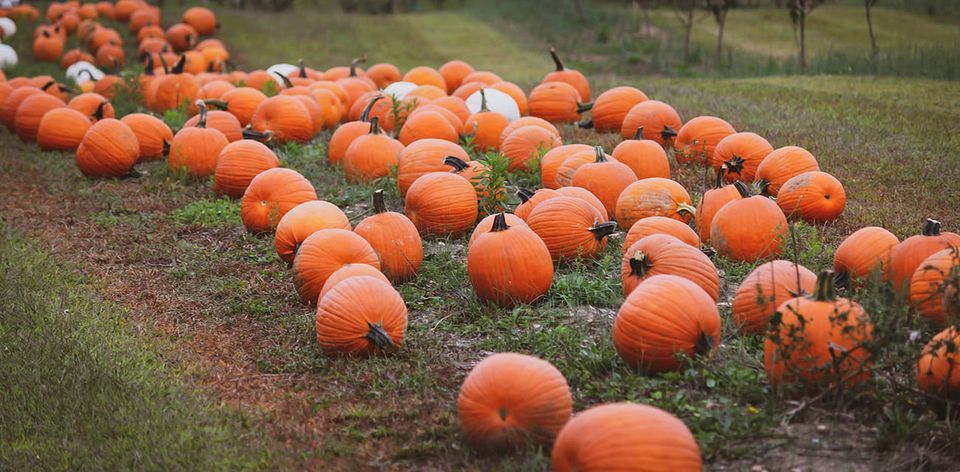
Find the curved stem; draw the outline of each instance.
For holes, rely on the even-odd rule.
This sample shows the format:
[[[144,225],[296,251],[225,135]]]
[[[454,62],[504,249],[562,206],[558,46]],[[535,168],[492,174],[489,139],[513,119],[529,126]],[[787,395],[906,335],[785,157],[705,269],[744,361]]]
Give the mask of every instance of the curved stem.
[[[383,189],[376,189],[373,194],[373,199],[374,213],[378,214],[386,212],[386,210],[383,193],[384,194]]]
[[[279,72],[278,71],[274,71],[275,75],[280,78],[285,88],[289,89],[294,87],[294,84],[290,81],[291,80]]]
[[[479,90],[481,97],[481,105],[480,112],[488,112],[490,111],[487,105],[487,101],[484,87]]]
[[[195,103],[199,110],[199,119],[197,125],[198,128],[206,128],[207,124],[207,108],[203,100],[198,99]]]
[[[228,110],[228,103],[224,101],[220,100],[211,99],[207,99],[203,101],[208,107],[213,106],[221,109],[222,110]]]
[[[634,140],[642,140],[644,139],[643,134],[644,127],[643,126],[639,126],[636,131],[633,137],[631,138]]]
[[[581,129],[591,129],[594,127],[594,123],[592,119],[588,120],[587,120],[580,122],[577,123],[577,127]]]
[[[817,279],[813,298],[817,301],[833,301],[835,298],[834,283],[834,271],[830,270],[822,270]]]
[[[598,145],[596,146],[595,147],[595,162],[599,163],[606,162],[607,162],[606,154],[605,153],[602,147],[603,146]]]
[[[264,143],[269,142],[272,138],[272,131],[266,130],[268,131],[260,132],[256,131],[248,127],[242,130],[242,135],[244,139],[250,139],[259,141]]]
[[[52,86],[56,84],[56,81],[52,80],[42,86],[41,89],[42,91],[46,91]]]
[[[182,73],[186,63],[186,55],[180,55],[178,61],[174,67],[170,71],[170,73],[175,74],[180,74]]]
[[[598,223],[588,229],[594,236],[598,241],[611,234],[615,231],[617,227],[617,223],[613,221],[610,221],[602,223]]]
[[[154,54],[146,53],[143,59],[145,61],[144,72],[145,75],[150,75],[150,76],[154,75],[154,71],[155,65],[153,55]]]
[[[936,236],[940,235],[942,226],[940,221],[928,218],[925,222],[922,234],[925,236]]]
[[[166,140],[163,140],[162,152],[163,156],[168,156],[170,152],[171,146],[170,142]]]
[[[96,110],[93,115],[94,119],[98,121],[103,119],[104,115],[105,106],[109,104],[109,100],[105,100],[99,104]]]
[[[370,99],[367,105],[364,109],[361,115],[360,120],[362,122],[369,122],[370,120],[369,116],[372,109],[376,102],[385,97],[383,94],[379,94]]]
[[[304,60],[302,58],[298,60],[299,72],[299,77],[302,78],[308,78],[308,77]]]
[[[630,257],[629,264],[631,270],[630,274],[641,278],[645,277],[652,267],[652,263],[644,252],[638,250]]]
[[[519,188],[516,194],[521,199],[521,204],[528,201],[534,196],[534,192],[527,189]]]
[[[755,190],[760,194],[769,196],[769,181],[765,179],[761,178],[755,181],[753,185]]]
[[[369,134],[373,135],[377,135],[382,133],[381,132],[379,124],[379,117],[375,117],[370,120],[370,129]]]
[[[550,49],[550,54],[555,64],[556,71],[564,71],[565,68],[556,51],[552,46]]]
[[[490,232],[498,232],[507,230],[509,227],[506,222],[505,215],[502,211],[496,215],[494,219],[493,225]]]
[[[369,330],[365,337],[379,349],[384,350],[392,349],[396,347],[392,339],[387,332],[383,329],[382,324],[375,324],[369,321],[367,322]]]
[[[578,101],[577,105],[577,109],[576,109],[578,114],[581,114],[592,109],[594,102],[580,103]]]
[[[687,213],[692,216],[696,216],[696,208],[688,204],[684,203],[679,203],[678,206],[677,213],[679,214],[683,213]]]
[[[739,193],[742,198],[748,198],[752,196],[749,187],[743,182],[738,180],[733,184]]]
[[[168,74],[170,73],[170,69],[163,54],[164,53],[160,53],[159,52],[158,57],[161,63],[161,65],[164,71],[164,74]]]
[[[443,161],[443,164],[453,167],[454,172],[458,173],[465,170],[470,167],[466,162],[459,158],[455,156],[446,156]]]
[[[350,72],[349,77],[357,77],[356,69],[358,64],[364,63],[368,60],[365,54],[352,60],[350,64]]]
[[[661,135],[663,140],[667,140],[677,136],[678,132],[671,127],[667,125],[666,124],[661,132]]]
[[[715,188],[722,188],[724,185],[724,176],[727,170],[726,164],[722,164],[717,171],[715,184]]]

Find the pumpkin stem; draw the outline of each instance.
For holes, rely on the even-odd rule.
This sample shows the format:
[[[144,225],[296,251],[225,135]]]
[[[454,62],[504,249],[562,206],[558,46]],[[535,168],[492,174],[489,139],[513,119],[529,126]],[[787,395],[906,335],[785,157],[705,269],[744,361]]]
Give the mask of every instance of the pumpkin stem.
[[[199,110],[199,119],[197,125],[198,128],[206,128],[207,124],[207,108],[203,100],[197,100],[195,103]]]
[[[289,79],[289,78],[277,71],[274,71],[274,74],[280,78],[285,88],[289,89],[294,87],[294,85]]]
[[[556,51],[552,46],[550,49],[550,54],[554,62],[556,67],[555,71],[564,71],[565,68]]]
[[[743,182],[738,180],[733,184],[743,199],[744,198],[748,198],[752,196],[749,187]]]
[[[175,74],[180,74],[182,73],[186,63],[186,56],[181,54],[175,66],[171,69],[170,73]]]
[[[694,351],[696,355],[703,356],[710,354],[714,348],[715,342],[714,338],[701,331],[701,332],[694,347]]]
[[[213,73],[215,70],[215,65],[216,65],[214,61],[209,61],[207,65],[206,72],[211,73]]]
[[[599,163],[606,162],[607,162],[606,154],[605,153],[602,147],[603,146],[598,145],[596,146],[595,147],[595,162]]]
[[[824,270],[818,275],[815,287],[814,296],[814,301],[832,301],[835,299],[834,280],[834,271],[830,270]]]
[[[168,156],[171,148],[171,144],[167,140],[163,140],[163,143],[162,152],[164,156]]]
[[[833,284],[837,287],[846,289],[849,288],[850,278],[850,274],[846,271],[835,272]]]
[[[373,117],[370,121],[370,129],[369,134],[376,135],[381,134],[381,130],[379,124],[379,117]]]
[[[754,191],[760,194],[769,196],[769,181],[765,179],[761,178],[755,181],[753,185]]]
[[[696,208],[688,204],[684,203],[679,203],[678,206],[677,213],[687,213],[692,216],[696,215]]]
[[[724,176],[727,170],[727,165],[723,163],[717,171],[715,184],[715,188],[722,188],[724,185]]]
[[[86,73],[89,79],[96,82],[96,80],[92,73],[93,72],[88,69],[83,69],[77,74],[79,75],[85,73]]]
[[[679,132],[675,131],[671,126],[665,125],[661,133],[662,138],[663,140],[667,140],[677,136]]]
[[[168,74],[170,73],[170,69],[162,53],[158,54],[158,56],[161,63],[161,65],[164,71],[164,74]]]
[[[596,223],[591,227],[587,229],[590,231],[598,241],[611,234],[616,230],[617,223],[612,221],[601,223]]]
[[[631,270],[630,274],[641,278],[645,277],[652,268],[652,263],[643,251],[637,251],[630,257],[629,264]]]
[[[504,231],[510,228],[506,222],[505,213],[501,212],[496,215],[494,219],[493,225],[490,232],[495,232]]]
[[[96,110],[93,115],[94,119],[98,121],[102,119],[103,119],[105,106],[109,104],[109,100],[105,100],[99,104]]]
[[[152,54],[146,53],[144,58],[145,62],[144,73],[146,75],[153,76],[154,74],[155,63]]]
[[[634,140],[643,140],[643,126],[639,126],[636,131],[632,138]]]
[[[522,204],[528,201],[534,196],[534,192],[527,189],[519,188],[516,194],[520,199]]]
[[[299,78],[308,78],[308,77],[304,60],[302,58],[298,60],[299,72]]]
[[[592,119],[583,121],[577,123],[577,127],[581,129],[591,129],[594,127],[594,123]]]
[[[385,97],[383,94],[379,94],[370,99],[367,105],[364,109],[361,115],[360,122],[369,122],[370,120],[369,116],[372,109],[376,102]]]
[[[56,81],[52,80],[48,82],[41,87],[41,90],[46,91],[52,86],[56,84]]]
[[[376,189],[373,194],[373,203],[375,215],[386,212],[386,210],[383,193],[384,194],[383,189]]]
[[[465,170],[470,167],[466,162],[459,158],[455,156],[446,156],[443,161],[443,164],[453,167],[454,172],[458,173]]]
[[[942,226],[940,221],[928,218],[925,222],[922,234],[925,236],[936,236],[940,235]]]
[[[222,110],[227,110],[228,106],[227,102],[220,100],[208,99],[203,102],[209,107],[211,106],[216,107]]]
[[[364,55],[356,58],[351,61],[350,66],[350,72],[349,77],[357,77],[356,69],[358,64],[367,62],[367,58],[365,54]]]
[[[480,112],[488,112],[490,111],[487,104],[487,101],[484,88],[482,88],[478,91],[480,92],[481,100],[481,105]]]
[[[578,114],[581,114],[592,109],[594,102],[580,103],[578,101],[577,105],[577,109],[576,109]]]
[[[242,133],[243,139],[250,139],[259,141],[264,143],[269,142],[272,138],[273,133],[269,130],[262,132],[256,131],[248,127],[243,129]]]
[[[382,350],[392,349],[396,347],[392,339],[387,332],[383,329],[382,324],[374,324],[373,322],[367,321],[369,330],[366,337],[371,342],[378,348]]]
[[[732,158],[724,163],[727,165],[730,172],[739,174],[742,173],[745,161],[740,156],[733,155]]]

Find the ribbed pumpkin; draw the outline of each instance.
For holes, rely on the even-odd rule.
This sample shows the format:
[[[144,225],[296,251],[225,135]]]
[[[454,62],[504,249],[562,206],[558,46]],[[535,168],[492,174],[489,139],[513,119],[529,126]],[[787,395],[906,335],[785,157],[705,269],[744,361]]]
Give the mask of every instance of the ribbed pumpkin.
[[[496,220],[500,213],[484,217],[475,227],[468,242],[468,247],[473,244],[473,243],[480,235],[491,231]],[[525,221],[514,214],[508,213],[503,213],[506,224],[511,227],[518,226],[528,227]]]
[[[811,153],[800,147],[794,146],[785,146],[777,149],[770,153],[760,162],[756,172],[756,184],[764,195],[776,197],[782,185],[795,176],[807,172],[820,170],[817,160]]]
[[[43,116],[49,111],[67,106],[61,99],[47,94],[36,94],[26,98],[17,109],[14,120],[14,130],[18,138],[26,142],[31,142],[36,141],[37,133]]]
[[[444,80],[446,87],[447,94],[452,94],[461,84],[464,78],[474,72],[474,68],[469,64],[460,60],[451,60],[441,66],[438,71]]]
[[[198,98],[205,100],[220,100],[225,93],[236,88],[236,86],[225,80],[212,80],[212,81],[204,83],[201,87],[198,93]]]
[[[312,233],[300,244],[293,261],[294,283],[302,301],[310,305],[316,304],[323,287],[330,275],[347,264],[367,264],[379,269],[379,260],[374,250],[362,237],[348,230],[342,229],[322,229]]]
[[[373,206],[375,214],[362,220],[356,227],[355,232],[366,240],[372,246],[379,256],[382,271],[395,283],[400,283],[413,278],[420,269],[423,259],[423,244],[415,225],[403,214],[386,210],[383,198],[383,190],[377,190],[374,194]]]
[[[512,122],[505,128],[501,134],[500,140],[502,149],[503,143],[507,137],[517,129],[528,126],[539,126],[558,138],[560,138],[560,134],[556,127],[551,123],[541,118],[530,116],[525,116]]]
[[[527,115],[529,106],[528,105],[526,94],[519,86],[511,82],[505,81],[501,81],[491,85],[489,88],[501,91],[510,96],[517,104],[519,115],[523,116]]]
[[[107,118],[116,118],[115,110],[112,104],[106,98],[99,94],[95,93],[84,93],[76,96],[68,102],[68,106],[96,120]]]
[[[399,69],[395,65],[387,63],[379,63],[372,66],[366,70],[367,77],[374,81],[378,88],[384,88],[393,83],[401,80],[402,75]]]
[[[647,100],[633,106],[624,117],[621,129],[621,137],[625,140],[635,138],[640,131],[645,139],[654,141],[665,148],[672,145],[673,141],[682,125],[682,120],[674,108],[663,102],[656,100]]]
[[[715,148],[722,139],[737,132],[732,125],[722,119],[711,116],[699,116],[683,124],[674,140],[675,157],[679,163],[694,163],[701,164],[708,163],[713,156]]]
[[[917,362],[916,371],[918,387],[925,392],[948,399],[955,399],[960,393],[960,348],[960,331],[957,327],[951,326],[937,334],[924,348]]]
[[[858,282],[866,279],[876,272],[880,277],[885,277],[893,249],[899,244],[899,240],[892,232],[880,227],[864,227],[849,235],[836,249],[834,256],[834,269],[837,275],[839,285],[852,288]]]
[[[514,210],[514,215],[525,221],[536,207],[540,203],[548,199],[556,197],[560,195],[552,189],[539,189],[534,192],[525,189],[521,189],[516,193],[521,202]]]
[[[738,180],[748,183],[752,183],[756,176],[757,168],[764,158],[775,150],[766,139],[754,133],[748,132],[738,132],[725,137],[717,144],[710,161],[715,171],[719,171],[721,166],[726,166],[725,178],[727,182],[732,183]]]
[[[574,87],[562,82],[545,82],[532,89],[528,99],[528,111],[531,116],[538,117],[552,123],[563,123],[580,121],[581,114],[590,109],[590,104],[581,103],[581,96]]]
[[[589,145],[583,144],[570,144],[556,147],[552,149],[542,156],[540,163],[541,184],[548,189],[555,189],[560,186],[556,181],[557,173],[560,167],[568,157],[580,152],[589,152],[593,150]]]
[[[905,239],[893,248],[890,257],[889,279],[897,290],[906,293],[909,286],[910,279],[926,258],[940,250],[952,247],[960,247],[960,235],[950,232],[941,232],[941,222],[927,218],[921,234],[912,236]]]
[[[550,445],[558,433],[571,417],[573,407],[570,389],[562,373],[549,362],[527,355],[512,353],[498,353],[485,358],[473,368],[464,381],[457,402],[457,408],[462,430],[467,441],[472,447],[483,450],[512,450],[531,444]]]
[[[391,169],[398,164],[404,146],[397,140],[381,132],[379,125],[379,118],[374,117],[371,121],[369,133],[355,139],[348,148],[343,159],[343,166],[346,177],[352,182],[366,183],[390,175]]]
[[[741,333],[762,334],[768,330],[771,318],[778,307],[788,299],[813,293],[816,284],[817,276],[807,268],[789,261],[775,260],[763,264],[756,268],[742,281],[735,294],[732,304],[733,319]]]
[[[407,322],[407,309],[402,297],[389,283],[371,276],[355,276],[338,283],[319,300],[316,319],[316,331],[319,344],[327,355],[344,355],[365,357],[371,355],[391,353],[400,348],[404,339]]]
[[[700,240],[696,232],[687,224],[672,218],[656,216],[639,219],[632,225],[624,238],[622,249],[624,253],[636,242],[645,237],[656,234],[664,234],[672,236],[684,243],[696,248],[700,249]]]
[[[191,49],[196,42],[199,36],[198,32],[191,26],[183,23],[177,23],[167,29],[165,38],[171,45],[176,52],[182,52]]]
[[[585,188],[595,195],[603,204],[609,218],[614,218],[617,202],[621,193],[629,186],[638,180],[630,167],[613,159],[608,159],[601,146],[597,146],[595,161],[580,166],[573,175],[572,185],[578,187]]]
[[[528,163],[550,150],[562,144],[561,138],[538,126],[524,126],[513,131],[501,144],[500,150],[510,161],[509,171],[525,170]]]
[[[421,139],[441,139],[455,143],[459,142],[459,131],[442,113],[435,111],[425,111],[421,113],[413,113],[409,115],[402,127],[398,136],[399,141],[405,146]]]
[[[128,126],[116,119],[103,119],[92,125],[85,134],[77,149],[76,161],[79,168],[83,174],[89,177],[122,177],[130,174],[138,160],[139,152],[139,147],[136,136]]]
[[[447,90],[447,85],[442,75],[434,69],[426,66],[419,66],[411,69],[403,76],[402,80],[419,85],[432,85],[440,88],[443,90]]]
[[[590,101],[591,97],[591,92],[587,78],[581,72],[571,69],[567,69],[563,64],[556,52],[554,48],[550,48],[550,53],[556,67],[554,71],[550,72],[543,77],[542,83],[555,82],[561,82],[572,86],[584,101]]]
[[[591,111],[592,127],[598,132],[620,132],[626,115],[634,106],[647,100],[648,96],[638,89],[627,86],[620,86],[608,90],[599,95],[594,102]]]
[[[337,206],[323,200],[311,200],[296,205],[282,217],[277,225],[274,239],[276,252],[281,259],[291,265],[300,246],[314,232],[325,229],[341,229],[351,231],[352,227],[346,215]]]
[[[193,74],[182,71],[185,64],[185,56],[181,56],[181,59],[169,74],[158,77],[152,81],[150,97],[149,102],[153,111],[160,113],[173,109],[177,109],[184,105],[189,105],[189,111],[194,114],[196,110],[194,105],[200,86],[199,82]]]
[[[453,156],[466,162],[470,162],[470,156],[461,146],[441,139],[424,139],[415,142],[403,149],[399,157],[397,182],[401,197],[405,196],[411,185],[420,177],[432,172],[445,172],[450,170],[443,160],[448,156]]]
[[[243,127],[249,124],[257,108],[267,97],[259,90],[249,87],[238,87],[224,93],[219,100],[225,105],[224,109],[235,116]],[[216,103],[210,103],[211,106]]]
[[[447,109],[453,113],[464,123],[468,120],[472,113],[464,100],[458,97],[449,96],[437,99],[430,102],[430,105],[441,107]]]
[[[60,58],[63,52],[65,45],[63,39],[51,31],[44,30],[34,38],[32,46],[32,54],[35,61],[42,62],[51,62],[56,63]]]
[[[40,148],[46,151],[72,151],[77,149],[85,134],[92,125],[90,118],[75,110],[61,107],[48,111],[41,120],[37,132],[37,142]]]
[[[721,327],[721,320],[714,300],[696,284],[685,278],[673,275],[656,275],[647,279],[630,292],[617,314],[613,328],[613,343],[620,357],[629,365],[644,372],[654,373],[681,370],[685,363],[676,355],[703,356],[711,354],[718,346]]]
[[[136,136],[139,144],[139,157],[141,161],[148,160],[162,159],[167,154],[170,144],[173,139],[173,134],[169,127],[160,119],[150,115],[141,113],[133,113],[125,116],[120,120],[130,128]]]
[[[420,232],[438,235],[459,235],[469,230],[476,221],[479,211],[477,201],[477,194],[473,186],[469,181],[448,172],[431,172],[417,179],[409,189],[405,197],[405,213],[416,226]]]
[[[630,139],[626,139],[616,146],[612,153],[613,158],[629,167],[634,173],[638,179],[642,179],[654,177],[671,178],[670,164],[667,156],[662,146],[657,142],[643,138],[641,129]]]
[[[269,98],[259,104],[251,118],[250,125],[254,131],[270,135],[272,141],[281,144],[288,142],[308,143],[313,137],[313,120],[306,106],[297,97],[282,95],[278,95]]]
[[[206,36],[215,34],[219,26],[216,19],[214,12],[207,8],[203,7],[192,7],[183,12],[181,19],[182,22],[193,27],[199,35]]]
[[[753,262],[774,258],[780,255],[789,235],[789,226],[783,213],[773,200],[762,196],[749,196],[745,187],[738,187],[743,198],[729,202],[718,210],[711,222],[710,244],[722,256],[741,262]]]
[[[369,123],[371,110],[384,96],[380,94],[370,100],[364,110],[359,121],[350,122],[342,125],[337,128],[332,135],[328,144],[328,153],[327,160],[329,164],[336,165],[340,164],[347,150],[354,140],[359,137],[369,133],[370,129]]]
[[[527,224],[542,240],[548,249],[552,258],[556,261],[578,257],[591,258],[600,253],[606,246],[606,237],[616,230],[616,222],[605,222],[594,207],[580,199],[572,197],[557,197],[540,202],[525,220]]]
[[[560,196],[568,196],[582,199],[598,210],[598,214],[606,221],[605,207],[604,206],[597,197],[587,190],[579,187],[564,187],[555,190],[556,194]]]
[[[597,161],[596,150],[597,149],[593,148],[589,150],[573,153],[560,164],[556,171],[556,174],[554,179],[558,188],[568,187],[573,185],[573,177],[577,170],[584,165]],[[604,159],[609,159],[609,156],[605,156]]]
[[[185,172],[194,177],[207,177],[215,174],[218,158],[221,152],[229,143],[225,136],[218,130],[206,127],[206,108],[203,103],[198,101],[200,108],[200,118],[195,127],[184,127],[174,136],[170,146],[170,154],[168,158],[168,164],[172,173]]]
[[[214,173],[213,190],[218,193],[223,194],[236,198],[242,197],[253,178],[260,173],[269,169],[279,167],[280,163],[275,153],[262,143],[252,140],[241,140],[226,145],[219,154]]]
[[[668,234],[654,234],[643,238],[633,243],[623,254],[621,265],[621,278],[625,295],[629,295],[636,287],[653,276],[664,274],[675,275],[694,282],[715,301],[719,300],[720,284],[718,271],[709,258],[698,249]]]
[[[960,274],[960,247],[947,248],[932,254],[923,260],[910,279],[909,292],[910,302],[917,311],[920,316],[939,325],[944,325],[946,321],[944,310],[944,298],[946,282],[957,278]]]
[[[843,185],[834,177],[828,173],[817,171],[801,173],[787,181],[780,189],[777,195],[777,203],[788,217],[798,218],[815,225],[820,225],[835,220],[845,210],[846,196]]]
[[[369,264],[346,264],[332,273],[327,279],[317,300],[322,300],[326,294],[330,292],[336,285],[343,281],[353,277],[362,276],[369,276],[384,282],[390,284],[389,279],[378,269],[370,265]]]
[[[623,470],[629,464],[629,470],[645,471],[700,472],[703,468],[700,450],[694,437],[683,422],[669,413],[652,406],[628,403],[616,403],[593,407],[579,414],[564,427],[559,434],[552,450],[551,468],[555,472],[581,472]]]
[[[617,200],[615,215],[620,227],[628,230],[637,220],[652,216],[666,216],[686,223],[690,221],[694,215],[695,211],[688,193],[679,183],[665,178],[649,178],[636,181],[624,189]]]
[[[467,269],[473,287],[479,299],[493,302],[501,306],[512,306],[518,303],[530,303],[546,294],[552,283],[554,270],[549,250],[537,234],[527,227],[521,226],[507,226],[504,214],[500,213],[495,218],[491,230],[478,236],[468,248]]]
[[[317,196],[313,185],[299,173],[291,169],[279,168],[272,168],[257,174],[250,182],[241,200],[241,218],[248,231],[255,233],[268,232],[274,229],[278,223],[287,212],[303,202],[317,200]]]
[[[745,189],[738,189],[736,185],[724,185],[724,176],[726,169],[725,165],[718,170],[716,184],[715,188],[705,191],[697,205],[695,219],[695,226],[700,239],[705,245],[710,245],[710,234],[712,221],[717,212],[725,205],[730,202],[743,198],[742,195],[749,192]],[[741,186],[745,184],[740,183]]]
[[[67,52],[60,58],[60,65],[61,69],[65,69],[78,62],[82,61],[91,63],[95,62],[93,56],[80,49],[73,49]]]
[[[0,118],[9,130],[12,132],[14,131],[14,123],[17,109],[25,99],[33,95],[44,93],[40,88],[28,85],[15,88],[7,95],[0,109]]]
[[[464,123],[462,134],[473,137],[473,143],[479,150],[484,152],[498,149],[500,144],[500,136],[504,128],[509,125],[509,121],[502,114],[490,111],[487,107],[486,96],[485,92],[481,88],[481,108],[479,112],[470,116],[470,118]]]
[[[216,110],[208,110],[206,114],[206,127],[220,131],[227,140],[231,143],[244,139],[242,126],[237,118],[229,112]],[[198,114],[192,117],[184,123],[183,127],[197,127],[202,115]]]
[[[870,378],[871,355],[865,345],[872,340],[873,328],[868,315],[860,305],[847,299],[834,296],[832,271],[824,271],[818,275],[815,290],[811,296],[797,297],[784,302],[776,311],[772,319],[772,326],[764,345],[764,362],[768,379],[775,388],[792,384],[807,392],[817,392],[835,385],[854,386]]]

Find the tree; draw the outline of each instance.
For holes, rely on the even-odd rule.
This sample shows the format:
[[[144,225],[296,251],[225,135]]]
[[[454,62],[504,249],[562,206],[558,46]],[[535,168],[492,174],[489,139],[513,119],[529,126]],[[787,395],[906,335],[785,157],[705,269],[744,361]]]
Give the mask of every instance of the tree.
[[[798,40],[800,52],[799,62],[802,71],[806,71],[807,61],[807,55],[805,39],[806,34],[805,27],[806,17],[813,9],[822,4],[825,0],[790,0],[790,13],[795,33],[799,29],[799,38]]]
[[[693,28],[697,20],[696,15],[697,8],[701,5],[700,0],[673,0],[673,10],[679,21],[683,24],[685,29],[684,48],[683,56],[685,61],[689,60],[690,56],[690,46]]]
[[[865,12],[871,44],[871,62],[875,63],[879,52],[876,40],[876,38],[872,23],[871,11],[873,6],[877,4],[878,0],[865,0]]]
[[[722,55],[723,39],[725,28],[725,23],[728,12],[735,2],[735,0],[708,0],[707,5],[711,12],[718,26],[718,31],[716,55],[716,62],[719,67],[722,63]]]

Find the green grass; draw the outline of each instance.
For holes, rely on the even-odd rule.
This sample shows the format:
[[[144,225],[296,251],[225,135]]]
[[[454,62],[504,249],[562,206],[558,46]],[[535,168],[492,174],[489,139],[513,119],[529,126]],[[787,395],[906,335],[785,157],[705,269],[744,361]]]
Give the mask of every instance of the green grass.
[[[257,449],[248,448],[238,426],[244,419],[239,413],[211,407],[208,401],[178,380],[176,371],[164,365],[156,350],[134,336],[127,311],[102,301],[83,279],[42,254],[4,227],[0,231],[0,275],[0,345],[4,346],[0,362],[0,398],[4,398],[0,418],[0,468],[50,470],[185,469],[230,470],[256,468],[264,456]]]

